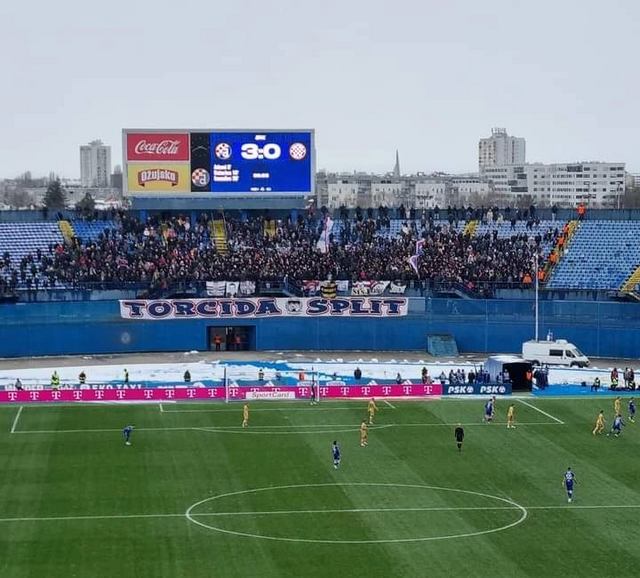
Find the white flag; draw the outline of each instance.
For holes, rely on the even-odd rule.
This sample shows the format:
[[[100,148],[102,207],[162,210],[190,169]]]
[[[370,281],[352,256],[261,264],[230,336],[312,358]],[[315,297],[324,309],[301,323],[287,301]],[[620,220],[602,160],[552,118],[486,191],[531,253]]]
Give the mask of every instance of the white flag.
[[[235,281],[233,282],[226,282],[226,292],[225,292],[227,297],[235,297],[238,295],[239,291],[239,283]]]
[[[255,294],[256,290],[256,285],[254,281],[241,281],[239,288],[240,295],[245,296],[251,296]]]
[[[206,287],[207,295],[211,297],[223,297],[225,294],[226,281],[206,281]]]

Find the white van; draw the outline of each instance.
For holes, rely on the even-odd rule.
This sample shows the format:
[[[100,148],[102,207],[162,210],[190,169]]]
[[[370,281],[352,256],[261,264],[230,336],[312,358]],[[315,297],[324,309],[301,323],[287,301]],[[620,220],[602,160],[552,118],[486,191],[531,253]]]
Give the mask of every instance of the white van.
[[[564,365],[572,367],[587,367],[589,364],[589,359],[573,344],[565,340],[560,339],[556,340],[537,341],[533,340],[524,342],[522,346],[522,357],[534,364]]]

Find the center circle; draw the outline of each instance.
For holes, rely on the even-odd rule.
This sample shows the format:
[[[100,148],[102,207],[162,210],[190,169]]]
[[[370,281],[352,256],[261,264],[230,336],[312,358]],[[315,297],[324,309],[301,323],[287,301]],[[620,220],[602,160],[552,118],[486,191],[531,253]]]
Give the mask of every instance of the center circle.
[[[510,499],[476,491],[417,484],[372,483],[368,482],[345,482],[341,483],[302,484],[275,486],[250,489],[216,495],[199,501],[191,505],[185,512],[185,516],[189,522],[209,530],[231,535],[277,541],[328,544],[372,544],[422,542],[471,537],[504,531],[514,527],[525,521],[528,515],[527,508]],[[279,516],[329,513],[333,514],[348,513],[390,513],[423,512],[492,511],[512,511],[519,514],[518,518],[511,522],[481,530],[446,534],[433,536],[421,536],[397,538],[363,539],[341,539],[309,538],[286,536],[277,536],[229,529],[203,521],[199,518],[262,516],[274,515]],[[301,489],[333,488],[349,487],[394,488],[426,490],[448,493],[452,495],[472,497],[499,502],[497,506],[477,506],[382,508],[306,510],[282,510],[251,512],[240,511],[220,512],[207,512],[197,513],[197,509],[206,504],[238,496]]]

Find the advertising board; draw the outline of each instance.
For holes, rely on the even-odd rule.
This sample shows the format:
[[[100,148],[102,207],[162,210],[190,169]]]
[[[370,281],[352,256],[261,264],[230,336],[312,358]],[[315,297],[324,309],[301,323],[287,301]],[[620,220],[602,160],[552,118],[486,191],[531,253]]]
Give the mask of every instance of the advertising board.
[[[133,196],[192,196],[197,197],[240,196],[312,195],[315,188],[315,154],[313,130],[230,130],[124,129],[123,136],[125,179],[125,194]],[[154,180],[150,187],[140,181],[140,163],[148,163],[145,169],[168,177]],[[174,184],[170,166],[177,163],[181,165],[180,185]]]
[[[309,399],[310,387],[304,386],[284,387],[250,387],[228,386],[228,393],[223,386],[213,387],[128,388],[80,389],[65,389],[55,390],[49,389],[10,391],[0,391],[0,403],[10,403],[99,402],[116,401],[127,402],[154,401],[159,402],[181,400],[215,400],[222,401],[228,399],[234,401],[259,400]],[[406,398],[417,397],[429,397],[442,395],[442,388],[440,384],[416,384],[386,385],[369,384],[360,386],[332,385],[319,387],[320,398],[339,399],[380,397]]]

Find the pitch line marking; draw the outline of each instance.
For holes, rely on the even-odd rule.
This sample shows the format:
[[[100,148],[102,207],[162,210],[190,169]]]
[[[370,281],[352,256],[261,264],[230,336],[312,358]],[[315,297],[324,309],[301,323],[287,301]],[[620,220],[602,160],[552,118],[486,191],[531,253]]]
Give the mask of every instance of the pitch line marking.
[[[15,433],[19,433],[16,430],[18,423],[19,420],[24,406],[20,406],[11,426],[10,433],[14,434]]]
[[[292,411],[310,411],[314,412],[323,411],[333,411],[348,410],[352,411],[358,408],[353,407],[321,407],[307,408],[285,407],[279,408],[251,408],[252,412]],[[241,408],[236,409],[177,409],[165,410],[164,413],[210,413],[239,412]]]
[[[251,431],[252,426],[245,428],[238,426],[233,426],[233,428],[217,428],[214,426],[207,426],[196,428],[194,430],[212,433],[239,434],[244,435],[294,435],[346,433],[359,431],[359,426],[356,424],[349,424],[345,426],[335,425],[324,426],[319,424],[314,426],[303,426],[306,427],[314,427],[318,429],[297,431],[269,430],[255,431]],[[384,425],[374,426],[370,430],[378,430],[393,427],[393,423]],[[298,426],[276,426],[279,427],[285,427],[294,428]]]
[[[522,399],[518,399],[519,402],[548,417],[556,422],[561,425],[565,425],[563,421],[550,414],[528,402]]]
[[[164,413],[163,404],[161,403],[159,403],[159,407],[160,413]]]
[[[396,407],[387,400],[385,399],[383,399],[384,403],[389,407],[392,409],[397,409]]]
[[[259,426],[252,426],[245,428],[238,426],[205,426],[165,427],[137,427],[136,431],[158,432],[183,431],[204,431],[215,430],[225,433],[236,433],[235,429],[246,433],[252,429],[257,429]],[[373,429],[382,429],[408,427],[454,427],[458,425],[465,427],[480,427],[491,428],[491,424],[475,422],[458,424],[460,423],[393,423],[376,425]],[[86,429],[33,430],[19,430],[12,433],[19,434],[81,434],[122,432],[121,428],[90,428]],[[360,427],[355,424],[317,424],[313,426],[285,426],[290,428],[305,427],[313,427],[331,432],[330,427]],[[555,426],[564,424],[548,422],[518,422],[518,426]],[[276,433],[269,429],[282,426],[260,426],[265,431],[259,433]],[[493,425],[506,425],[507,422],[499,422],[493,421]]]
[[[468,490],[416,484],[404,484],[357,482],[302,484],[266,487],[232,492],[206,498],[191,505],[185,512],[185,517],[191,522],[204,528],[225,534],[285,542],[337,544],[372,544],[395,543],[410,543],[432,541],[484,535],[506,530],[518,525],[525,521],[528,515],[527,509],[510,499],[489,494]],[[421,489],[425,489],[478,496],[498,501],[507,504],[506,509],[521,513],[519,518],[512,522],[498,527],[480,531],[438,536],[390,539],[356,540],[338,540],[316,539],[281,537],[234,531],[221,528],[197,520],[192,511],[203,504],[224,498],[277,490],[326,487],[342,487],[345,486],[358,486]],[[403,507],[402,511],[407,511]]]
[[[518,510],[515,506],[481,507],[404,508],[335,510],[309,510],[250,512],[216,512],[190,513],[191,517],[196,518],[202,517],[258,515],[281,514],[342,513],[391,512],[422,511],[462,511],[485,510],[489,511],[498,510]],[[129,514],[95,515],[27,517],[0,518],[0,523],[23,522],[73,521],[112,520],[171,518],[185,518],[185,513],[164,513],[160,514]],[[528,510],[569,510],[582,509],[586,510],[613,509],[640,509],[640,504],[612,505],[585,505],[574,504],[570,505],[528,506],[522,506]]]

